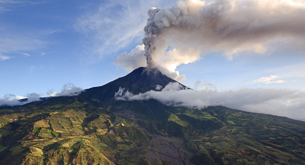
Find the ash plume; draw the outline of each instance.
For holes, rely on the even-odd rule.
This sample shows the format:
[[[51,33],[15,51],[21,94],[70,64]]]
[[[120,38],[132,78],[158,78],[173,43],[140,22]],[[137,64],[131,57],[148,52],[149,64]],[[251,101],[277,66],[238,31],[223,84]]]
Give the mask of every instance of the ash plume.
[[[292,51],[303,54],[305,51],[305,16],[305,4],[303,0],[217,0],[209,2],[198,0],[190,0],[186,1],[178,1],[172,8],[151,8],[148,12],[147,24],[144,29],[145,34],[143,39],[143,43],[145,47],[142,55],[146,57],[147,66],[152,67],[156,65],[160,65],[165,68],[174,72],[177,66],[194,62],[200,59],[203,55],[213,52],[219,52],[231,59],[236,55],[245,54],[248,52],[258,54],[265,53],[269,51],[280,50]],[[120,57],[124,56],[127,58],[134,54],[131,52],[120,55]]]

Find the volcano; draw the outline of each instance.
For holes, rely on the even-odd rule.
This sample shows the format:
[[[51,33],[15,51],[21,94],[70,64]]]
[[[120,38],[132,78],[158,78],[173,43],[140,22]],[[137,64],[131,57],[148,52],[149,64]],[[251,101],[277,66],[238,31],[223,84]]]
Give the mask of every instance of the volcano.
[[[156,90],[156,86],[164,87],[168,84],[172,82],[178,82],[168,77],[159,71],[158,69],[154,68],[149,69],[145,67],[141,67],[132,71],[132,72],[125,76],[117,79],[105,85],[100,87],[96,87],[85,90],[79,97],[83,97],[90,100],[94,99],[102,101],[114,100],[114,94],[118,91],[120,87],[126,89],[134,94],[143,93],[152,90]]]
[[[139,164],[153,164],[157,165],[172,164],[292,164],[305,164],[305,122],[269,115],[251,113],[219,106],[212,106],[201,109],[167,106],[154,99],[142,101],[119,101],[114,99],[114,94],[122,87],[135,94],[142,93],[152,90],[159,90],[168,84],[176,81],[163,74],[158,70],[141,67],[124,76],[113,81],[103,86],[87,89],[77,96],[55,97],[17,107],[0,109],[0,164],[23,164],[27,165],[34,164]]]

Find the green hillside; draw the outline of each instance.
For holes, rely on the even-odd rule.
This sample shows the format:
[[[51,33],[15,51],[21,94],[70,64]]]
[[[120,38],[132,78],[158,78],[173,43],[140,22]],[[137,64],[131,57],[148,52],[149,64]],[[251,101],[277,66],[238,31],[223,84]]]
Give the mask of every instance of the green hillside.
[[[157,85],[164,85],[174,81],[162,75],[152,74],[143,75],[143,67],[128,75],[104,86],[89,89],[78,96],[52,98],[39,102],[30,103],[20,107],[0,109],[0,164],[22,164],[26,165],[33,164],[63,165],[70,164],[84,164],[88,165],[107,164],[117,164],[121,165],[132,164],[164,165],[169,164],[261,164],[305,164],[305,122],[298,121],[286,118],[267,115],[250,113],[219,106],[209,107],[199,110],[182,107],[172,107],[164,105],[155,100],[141,101],[114,101],[112,91],[117,91],[119,87],[138,86],[130,91],[135,93],[153,89]],[[141,84],[150,88],[142,89]]]

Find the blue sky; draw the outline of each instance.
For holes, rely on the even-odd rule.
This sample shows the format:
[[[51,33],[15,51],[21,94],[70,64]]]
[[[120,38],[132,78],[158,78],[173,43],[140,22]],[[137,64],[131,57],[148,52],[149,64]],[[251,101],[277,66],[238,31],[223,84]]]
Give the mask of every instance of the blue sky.
[[[48,91],[60,92],[64,84],[71,83],[83,89],[102,85],[128,73],[121,67],[113,64],[118,55],[124,52],[129,52],[136,46],[142,44],[143,30],[146,23],[148,9],[153,6],[162,7],[175,5],[176,0],[157,0],[152,2],[131,0],[127,1],[100,1],[94,0],[90,1],[70,0],[62,1],[56,0],[42,1],[26,0],[22,1],[16,0],[0,0],[0,86],[0,98],[6,94],[12,94],[23,96],[33,92],[46,96]],[[305,58],[303,52],[298,52],[278,50],[274,50],[261,54],[246,52],[242,55],[237,55],[230,59],[225,56],[220,52],[209,53],[194,63],[178,66],[176,70],[182,75],[186,75],[186,79],[181,82],[193,88],[207,88],[221,90],[238,89],[246,87],[251,88],[267,88],[305,90]]]

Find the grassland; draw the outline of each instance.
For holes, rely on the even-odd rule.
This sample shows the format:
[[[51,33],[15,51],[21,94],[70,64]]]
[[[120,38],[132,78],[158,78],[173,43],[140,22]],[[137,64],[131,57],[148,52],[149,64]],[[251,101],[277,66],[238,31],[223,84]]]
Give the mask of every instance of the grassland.
[[[32,103],[21,107],[0,110],[0,164],[97,164],[193,164],[305,164],[305,123],[285,118],[244,112],[221,107],[208,107],[204,109],[197,110],[180,107],[172,107],[166,106],[154,100],[126,102],[119,101],[105,102],[95,100],[90,101],[75,97],[52,98],[43,102]]]

